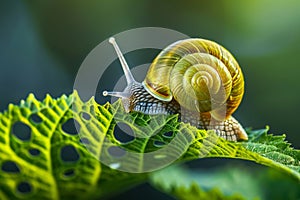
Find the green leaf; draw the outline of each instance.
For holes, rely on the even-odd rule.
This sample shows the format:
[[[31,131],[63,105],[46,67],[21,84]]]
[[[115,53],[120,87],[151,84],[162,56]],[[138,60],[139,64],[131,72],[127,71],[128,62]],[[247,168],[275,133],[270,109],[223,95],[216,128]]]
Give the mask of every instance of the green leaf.
[[[297,177],[299,178],[300,168],[300,150],[293,149],[287,141],[285,141],[286,135],[276,136],[267,133],[269,129],[268,127],[265,129],[253,131],[249,131],[249,140],[247,143],[243,143],[243,146],[247,149],[253,152],[259,153],[260,155],[270,159],[279,163],[286,166],[292,170],[291,172]]]
[[[183,156],[182,160],[192,160],[197,158],[208,157],[214,157],[231,158],[247,160],[253,161],[257,163],[277,169],[285,172],[292,177],[300,181],[300,151],[292,148],[285,140],[285,135],[279,136],[274,136],[270,134],[267,134],[268,128],[260,130],[254,131],[248,130],[249,140],[245,142],[230,142],[218,137],[214,133],[209,134],[209,137],[204,140],[201,136],[201,138],[196,138],[189,148],[185,155]]]
[[[49,95],[41,102],[35,99],[32,94],[18,105],[9,105],[8,110],[0,114],[0,199],[23,198],[54,199],[68,199],[95,198],[107,196],[123,190],[148,179],[148,172],[163,168],[174,162],[192,160],[207,157],[217,157],[236,158],[249,160],[278,169],[300,180],[299,169],[299,151],[293,149],[284,140],[284,136],[273,136],[266,134],[267,130],[257,131],[250,131],[250,140],[246,142],[228,142],[216,136],[214,132],[201,130],[184,123],[178,123],[177,116],[160,115],[150,116],[135,112],[128,114],[124,110],[120,100],[112,105],[108,104],[102,105],[97,104],[93,98],[87,102],[82,102],[75,91],[72,95],[53,100]],[[133,134],[126,138],[124,132]]]
[[[152,185],[162,191],[172,195],[179,199],[201,199],[205,200],[230,199],[246,199],[242,197],[244,196],[248,199],[253,199],[257,198],[260,193],[260,189],[253,183],[257,183],[249,175],[247,176],[241,171],[237,173],[237,170],[233,168],[222,168],[222,170],[214,171],[199,171],[188,170],[186,167],[175,165],[151,174],[150,178]]]
[[[78,199],[91,196],[95,197],[105,195],[133,185],[145,179],[145,175],[139,175],[126,173],[114,170],[100,163],[96,156],[100,154],[103,141],[105,137],[105,133],[111,125],[113,118],[111,114],[104,106],[99,106],[92,98],[88,103],[83,103],[79,98],[76,92],[68,97],[64,96],[56,100],[48,96],[41,102],[37,101],[32,94],[25,101],[21,101],[20,106],[10,105],[7,111],[0,115],[0,164],[1,168],[0,175],[0,199],[23,198],[54,199]],[[90,137],[83,137],[74,130],[73,120],[76,120],[80,133],[89,133]],[[92,144],[88,146],[93,148],[93,153],[87,150],[85,143]],[[113,181],[116,182],[112,188],[111,185]]]
[[[300,196],[299,186],[297,181],[293,179],[289,179],[284,173],[280,173],[270,168],[265,168],[261,167],[253,169],[253,166],[244,165],[235,163],[236,164],[229,164],[211,169],[194,169],[188,168],[184,165],[174,165],[151,174],[150,179],[153,186],[166,193],[174,196],[179,199],[298,199]]]

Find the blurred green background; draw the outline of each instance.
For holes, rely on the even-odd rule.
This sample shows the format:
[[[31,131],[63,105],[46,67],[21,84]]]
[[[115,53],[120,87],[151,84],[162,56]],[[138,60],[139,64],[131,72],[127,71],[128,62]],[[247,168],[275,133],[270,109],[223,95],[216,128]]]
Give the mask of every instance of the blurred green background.
[[[300,74],[300,0],[287,0],[215,1],[201,1],[197,0],[185,1],[157,1],[151,0],[106,1],[92,0],[88,1],[72,0],[45,0],[41,1],[25,0],[21,1],[13,0],[1,1],[0,12],[0,103],[0,111],[5,110],[9,103],[17,103],[31,92],[42,100],[47,92],[55,97],[72,92],[73,84],[77,71],[87,54],[97,45],[104,40],[113,35],[129,29],[148,26],[163,27],[176,30],[193,37],[199,37],[214,40],[226,47],[235,57],[241,66],[244,73],[246,85],[244,99],[235,115],[244,126],[258,129],[270,125],[272,134],[285,134],[294,147],[300,148],[300,135],[298,131],[300,107],[300,86],[298,82]],[[132,67],[152,60],[157,52],[146,52],[126,55],[130,62]],[[121,76],[121,71],[111,76]],[[113,87],[114,83],[106,83]]]

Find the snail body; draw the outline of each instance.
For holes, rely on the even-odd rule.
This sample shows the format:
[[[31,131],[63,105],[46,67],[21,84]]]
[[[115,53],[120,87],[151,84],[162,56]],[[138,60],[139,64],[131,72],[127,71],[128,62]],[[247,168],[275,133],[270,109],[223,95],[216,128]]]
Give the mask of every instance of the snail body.
[[[215,130],[219,136],[231,141],[243,140],[247,140],[247,134],[237,120],[232,117],[232,113],[236,110],[240,103],[244,92],[244,80],[242,72],[237,62],[231,54],[223,47],[214,42],[207,40],[195,38],[181,40],[170,45],[163,50],[154,60],[150,66],[145,79],[142,83],[135,81],[123,56],[113,37],[109,39],[115,48],[121,62],[127,82],[127,86],[123,92],[103,92],[104,96],[109,95],[122,98],[123,105],[127,112],[136,111],[146,114],[179,114],[182,121],[187,122],[201,129],[211,130]]]

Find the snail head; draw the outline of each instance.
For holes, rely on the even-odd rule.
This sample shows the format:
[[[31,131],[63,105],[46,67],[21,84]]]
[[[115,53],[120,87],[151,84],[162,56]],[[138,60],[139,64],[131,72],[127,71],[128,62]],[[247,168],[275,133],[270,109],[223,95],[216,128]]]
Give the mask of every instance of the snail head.
[[[129,111],[133,110],[133,104],[134,88],[136,87],[140,87],[143,85],[142,84],[136,81],[133,76],[125,59],[120,49],[115,40],[116,39],[112,37],[108,39],[110,40],[109,41],[113,46],[118,56],[120,62],[126,79],[127,85],[123,92],[113,91],[103,91],[103,96],[111,96],[121,98],[126,112],[131,112]]]

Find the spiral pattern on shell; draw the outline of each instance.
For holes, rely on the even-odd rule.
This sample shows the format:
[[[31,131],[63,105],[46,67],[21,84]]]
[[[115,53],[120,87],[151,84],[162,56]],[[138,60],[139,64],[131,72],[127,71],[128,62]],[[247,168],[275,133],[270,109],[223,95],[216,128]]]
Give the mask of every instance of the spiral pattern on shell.
[[[144,87],[155,97],[164,101],[169,101],[173,98],[182,106],[187,109],[198,112],[210,112],[215,119],[222,120],[229,117],[233,113],[240,103],[244,92],[244,82],[241,70],[237,62],[231,54],[223,47],[214,42],[202,39],[187,39],[173,43],[162,51],[154,60],[149,69],[146,77],[143,83]]]

